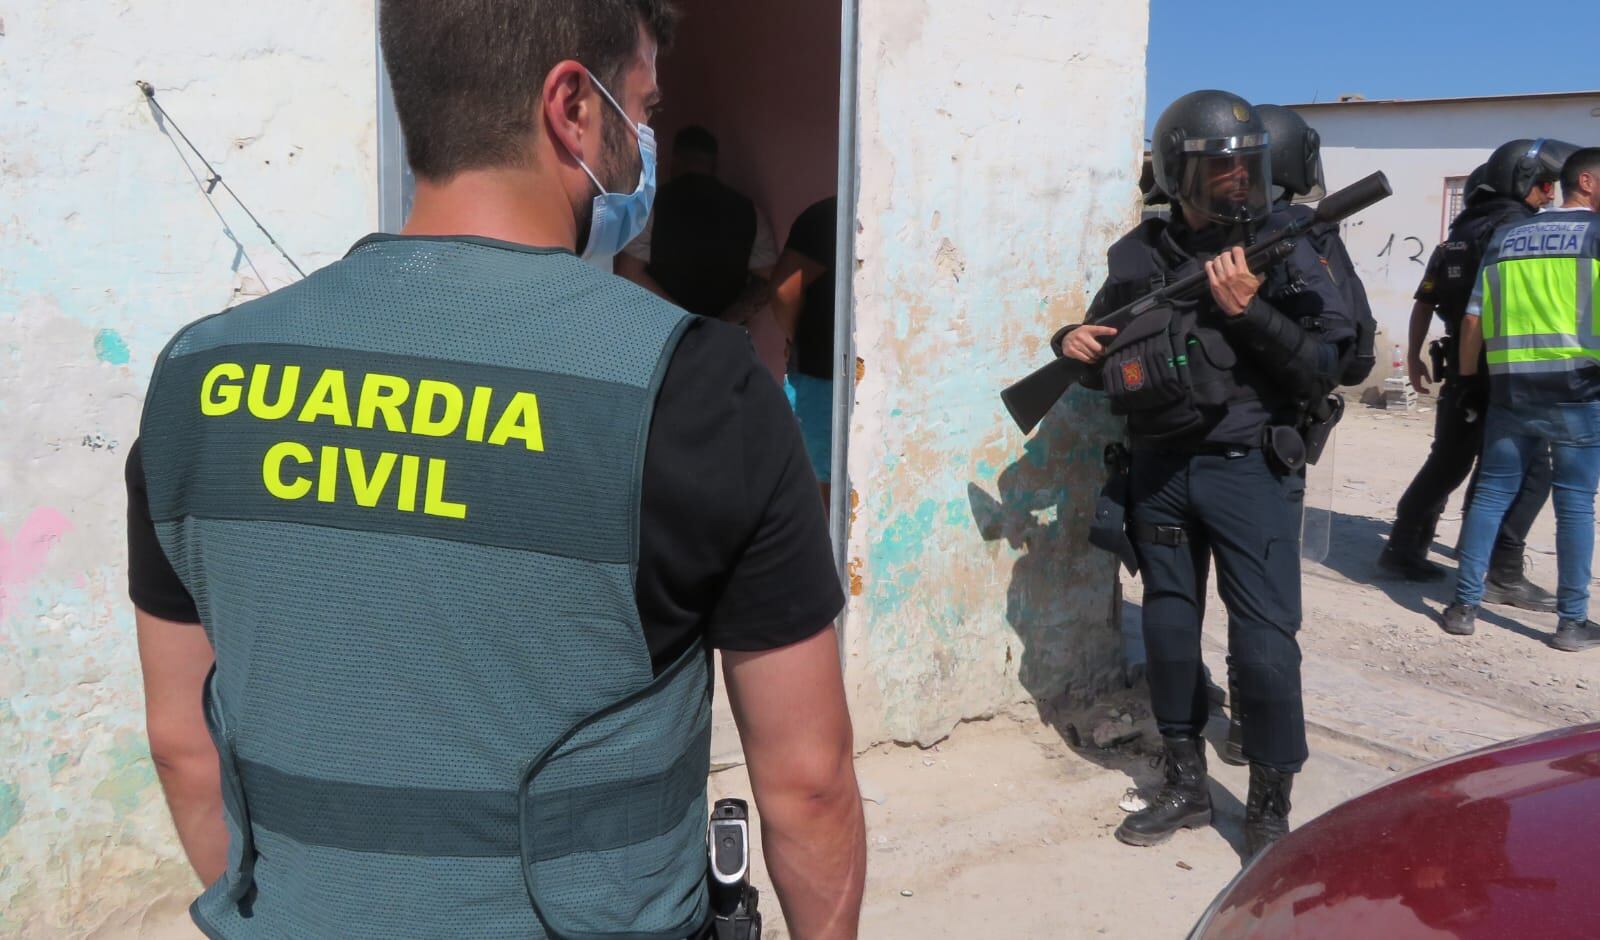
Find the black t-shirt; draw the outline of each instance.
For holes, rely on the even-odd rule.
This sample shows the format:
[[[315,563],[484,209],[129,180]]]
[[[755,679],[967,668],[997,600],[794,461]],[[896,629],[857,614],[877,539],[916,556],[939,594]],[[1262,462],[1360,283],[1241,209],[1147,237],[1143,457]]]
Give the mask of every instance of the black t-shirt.
[[[805,290],[804,306],[796,330],[796,367],[801,374],[831,380],[834,369],[834,347],[837,198],[831,197],[811,206],[798,217],[791,228],[786,248],[822,266],[826,271]]]
[[[647,445],[642,485],[639,559],[636,598],[652,659],[658,674],[701,636],[714,648],[742,651],[770,650],[809,638],[833,621],[844,604],[816,482],[797,425],[780,388],[756,358],[743,329],[698,317],[686,332],[670,362],[659,393]],[[140,448],[136,441],[127,460],[130,595],[135,605],[149,614],[179,622],[199,622],[195,604],[160,548],[150,516]]]

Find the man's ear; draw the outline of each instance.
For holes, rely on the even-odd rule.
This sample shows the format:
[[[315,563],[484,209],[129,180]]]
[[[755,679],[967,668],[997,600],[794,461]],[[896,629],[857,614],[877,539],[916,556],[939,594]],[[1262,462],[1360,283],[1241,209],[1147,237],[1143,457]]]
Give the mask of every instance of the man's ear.
[[[542,123],[551,137],[554,148],[563,158],[581,157],[583,153],[583,141],[592,122],[593,95],[588,94],[590,82],[587,71],[581,64],[570,59],[556,65],[549,74],[542,89],[541,100]]]

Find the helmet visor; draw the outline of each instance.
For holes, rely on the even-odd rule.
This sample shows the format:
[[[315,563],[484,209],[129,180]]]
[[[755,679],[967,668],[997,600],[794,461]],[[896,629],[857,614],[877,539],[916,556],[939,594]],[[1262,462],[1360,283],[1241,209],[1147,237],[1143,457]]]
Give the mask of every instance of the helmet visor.
[[[1271,204],[1271,179],[1270,150],[1264,145],[1252,147],[1219,149],[1215,151],[1195,150],[1186,154],[1181,188],[1183,205],[1217,222],[1228,224],[1263,221],[1269,215]]]

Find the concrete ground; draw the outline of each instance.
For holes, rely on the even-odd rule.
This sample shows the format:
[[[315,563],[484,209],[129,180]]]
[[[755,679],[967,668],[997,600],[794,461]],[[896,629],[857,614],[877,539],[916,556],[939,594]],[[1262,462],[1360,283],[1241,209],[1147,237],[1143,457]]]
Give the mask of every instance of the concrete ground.
[[[876,746],[858,759],[872,850],[862,936],[882,940],[989,937],[1179,939],[1238,868],[1245,771],[1211,761],[1219,817],[1211,829],[1181,833],[1165,846],[1145,850],[1125,847],[1112,838],[1126,789],[1154,782],[1153,726],[1139,686],[1077,713],[1024,706],[992,721],[964,724],[934,749]],[[1425,455],[1431,436],[1432,412],[1390,413],[1353,405],[1340,430],[1331,483],[1334,516],[1328,557],[1305,568],[1304,683],[1313,757],[1296,784],[1293,820],[1297,825],[1413,766],[1487,744],[1558,726],[1594,721],[1600,712],[1600,653],[1565,655],[1546,645],[1555,617],[1487,607],[1475,637],[1445,636],[1435,624],[1453,581],[1421,586],[1381,579],[1374,565],[1398,496]],[[1547,508],[1530,541],[1533,579],[1554,589],[1553,521]],[[1222,677],[1227,618],[1212,596],[1204,649],[1214,675]],[[712,796],[749,796],[745,773],[735,764],[712,775]],[[755,865],[770,939],[788,937],[761,865]],[[1434,558],[1448,566],[1460,519],[1459,495],[1441,528]],[[1141,735],[1120,746],[1101,750],[1088,741],[1104,721]],[[101,936],[194,937],[192,932],[148,919],[142,926]],[[1140,583],[1125,578],[1125,630],[1136,636]]]

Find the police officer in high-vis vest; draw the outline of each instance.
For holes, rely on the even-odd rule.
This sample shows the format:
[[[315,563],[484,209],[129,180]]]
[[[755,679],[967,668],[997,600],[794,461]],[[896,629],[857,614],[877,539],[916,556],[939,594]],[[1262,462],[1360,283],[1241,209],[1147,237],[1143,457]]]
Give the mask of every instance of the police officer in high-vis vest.
[[[1594,542],[1594,498],[1600,479],[1600,211],[1600,147],[1578,151],[1566,161],[1561,174],[1563,206],[1501,229],[1492,237],[1462,326],[1462,374],[1470,380],[1477,374],[1480,349],[1484,350],[1490,378],[1480,479],[1463,526],[1455,601],[1443,614],[1444,630],[1459,636],[1473,633],[1478,605],[1484,600],[1490,543],[1522,481],[1530,454],[1548,444],[1553,458],[1553,489],[1557,523],[1558,627],[1552,645],[1567,652],[1600,647],[1600,627],[1587,618]]]
[[[1575,149],[1558,141],[1521,139],[1502,144],[1467,182],[1463,195],[1466,206],[1431,256],[1416,294],[1409,330],[1407,360],[1413,386],[1423,392],[1429,379],[1441,382],[1433,443],[1427,458],[1400,499],[1390,536],[1378,560],[1382,569],[1411,581],[1439,581],[1446,572],[1427,557],[1448,498],[1472,473],[1483,444],[1482,416],[1463,406],[1470,394],[1461,376],[1460,329],[1479,266],[1492,235],[1501,226],[1528,219],[1554,199],[1554,186],[1564,158]],[[1527,473],[1496,538],[1486,600],[1536,611],[1553,611],[1556,598],[1526,577],[1524,561],[1527,535],[1551,492],[1549,455],[1541,450],[1531,456]],[[1423,349],[1434,316],[1441,320],[1447,335],[1434,344],[1433,371],[1423,362]],[[1476,484],[1469,485],[1469,502]]]
[[[1244,715],[1242,753],[1251,766],[1245,830],[1251,855],[1287,833],[1292,779],[1307,758],[1300,680],[1300,528],[1305,479],[1301,424],[1307,408],[1336,386],[1356,339],[1346,300],[1305,238],[1265,281],[1248,269],[1241,246],[1288,223],[1287,214],[1272,211],[1270,137],[1258,112],[1242,98],[1222,91],[1198,91],[1180,98],[1164,111],[1153,128],[1152,155],[1156,183],[1174,204],[1171,221],[1148,219],[1109,249],[1107,280],[1091,304],[1085,323],[1058,334],[1053,343],[1063,355],[1103,366],[1089,382],[1105,388],[1114,411],[1127,415],[1132,460],[1128,478],[1129,532],[1145,589],[1143,623],[1152,705],[1165,745],[1165,784],[1146,809],[1128,816],[1115,834],[1123,843],[1157,845],[1181,829],[1209,824],[1212,811],[1203,738],[1209,703],[1201,666],[1201,627],[1211,560],[1216,559],[1219,593],[1228,611],[1230,671]],[[1197,302],[1176,304],[1140,317],[1137,338],[1108,359],[1105,346],[1118,331],[1095,320],[1191,272],[1205,270],[1211,290]]]
[[[794,937],[855,937],[865,862],[864,832],[833,620],[843,601],[812,473],[787,403],[736,327],[694,317],[584,260],[615,254],[645,221],[654,187],[655,60],[674,23],[662,0],[383,0],[381,43],[418,188],[404,232],[361,239],[346,257],[292,286],[183,328],[158,359],[128,474],[131,572],[153,755],[185,850],[206,886],[191,912],[207,936],[227,938],[689,938],[708,934],[706,783],[711,732],[711,648],[719,648],[765,837],[765,860]]]

